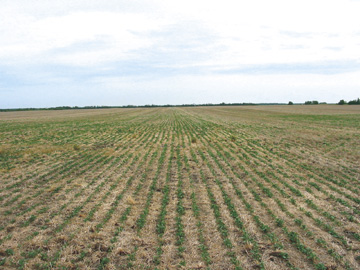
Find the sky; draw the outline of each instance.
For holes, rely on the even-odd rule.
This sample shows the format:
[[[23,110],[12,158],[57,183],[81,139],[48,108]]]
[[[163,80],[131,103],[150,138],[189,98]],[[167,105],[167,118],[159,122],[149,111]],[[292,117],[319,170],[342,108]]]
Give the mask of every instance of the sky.
[[[259,103],[292,101],[298,103],[313,100],[335,103],[341,99],[350,100],[360,97],[360,0],[254,0],[250,1],[234,0],[213,1],[209,0],[140,0],[106,0],[63,0],[59,1],[37,0],[0,0],[0,108],[16,108],[70,106],[102,106],[161,104],[226,103],[248,102]]]

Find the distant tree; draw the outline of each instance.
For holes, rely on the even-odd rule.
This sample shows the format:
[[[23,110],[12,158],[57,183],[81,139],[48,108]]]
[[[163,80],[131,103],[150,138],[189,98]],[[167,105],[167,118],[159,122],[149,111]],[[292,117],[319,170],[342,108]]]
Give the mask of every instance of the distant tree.
[[[345,105],[346,103],[346,101],[342,99],[342,101],[341,99],[338,103],[338,105]]]
[[[293,105],[293,103],[294,102],[290,101],[289,100],[288,105]]]
[[[307,101],[306,100],[305,105],[318,105],[319,103],[319,102],[315,100],[313,101]]]
[[[360,105],[360,99],[359,98],[356,100],[352,100],[347,103],[350,105]]]

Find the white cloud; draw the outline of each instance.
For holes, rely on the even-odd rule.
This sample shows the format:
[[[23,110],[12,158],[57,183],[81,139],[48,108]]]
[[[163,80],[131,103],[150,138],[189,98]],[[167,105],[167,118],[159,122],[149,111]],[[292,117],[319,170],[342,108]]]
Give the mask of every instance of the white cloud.
[[[168,83],[178,89],[195,88],[221,90],[223,85],[229,85],[227,92],[232,93],[231,87],[236,89],[252,84],[248,91],[255,92],[256,87],[264,89],[260,77],[271,85],[280,84],[270,89],[286,89],[292,79],[293,83],[309,89],[316,85],[334,89],[329,75],[314,78],[310,73],[349,73],[359,69],[360,57],[360,28],[358,16],[360,1],[340,0],[295,1],[281,0],[268,1],[262,0],[247,1],[225,0],[169,1],[155,0],[119,1],[79,0],[75,1],[19,0],[3,0],[0,12],[0,71],[5,70],[2,80],[3,88],[18,89],[14,81],[33,86],[45,85],[50,88],[60,81],[72,88],[88,88],[96,76],[98,89],[112,89],[109,77],[116,81],[128,78],[129,82],[123,87],[140,91],[138,80],[144,83],[141,87],[150,89],[144,97],[149,97]],[[245,75],[251,70],[259,68],[261,76]],[[288,66],[292,74],[280,76],[274,74],[287,73]],[[185,74],[189,76],[191,83],[186,84]],[[273,82],[264,77],[267,71]],[[348,83],[350,89],[356,89]],[[188,96],[194,97],[189,91]],[[348,79],[355,80],[355,76]]]
[[[359,30],[358,17],[359,3],[351,3],[347,1],[325,1],[321,0],[315,1],[287,1],[283,0],[267,1],[237,1],[233,0],[217,1],[195,1],[185,0],[173,5],[173,1],[166,2],[163,13],[168,13],[177,18],[196,19],[209,29],[217,39],[214,43],[223,48],[218,52],[211,55],[208,64],[213,65],[232,65],[270,63],[282,63],[331,60],[360,58],[360,52],[357,48],[360,39],[353,34]],[[329,52],[323,49],[329,46],[340,47],[342,50]],[[282,35],[286,31],[294,35]]]
[[[15,23],[10,20],[2,26],[0,48],[0,57],[9,61],[13,60],[16,64],[30,58],[36,61],[36,57],[40,57],[43,53],[46,57],[49,53],[54,53],[47,59],[54,63],[79,65],[94,64],[117,60],[129,57],[128,52],[148,47],[154,42],[144,35],[144,34],[150,31],[158,30],[162,23],[158,20],[152,20],[141,14],[125,14],[110,12],[79,12],[61,16],[38,19],[24,16],[13,19],[19,22],[14,26]],[[98,43],[99,47],[89,48],[85,45],[93,43]],[[81,43],[85,46],[80,50],[76,47]],[[55,50],[68,48],[67,52]],[[40,62],[45,59],[38,59]]]
[[[214,38],[212,45],[206,48],[210,49],[207,62],[197,64],[210,65],[229,65],[317,61],[360,58],[358,47],[360,37],[354,34],[359,31],[357,11],[360,7],[360,3],[344,1],[287,1],[283,0],[267,1],[256,0],[249,2],[226,0],[221,2],[200,0],[196,1],[186,0],[182,1],[145,1],[137,2],[131,7],[124,5],[124,10],[112,1],[113,11],[107,4],[103,6],[96,1],[81,1],[74,4],[67,0],[65,5],[51,4],[47,1],[36,1],[34,5],[26,4],[20,8],[24,1],[16,1],[5,6],[1,13],[2,21],[0,33],[0,58],[19,61],[31,57],[37,57],[51,50],[68,47],[81,43],[99,41],[99,48],[82,52],[74,50],[51,57],[52,61],[68,64],[93,65],[135,56],[130,52],[165,43],[148,33],[164,31],[172,25],[181,25],[189,22],[202,27],[202,32]],[[34,12],[34,6],[39,9],[44,4],[43,10],[51,10],[48,17]],[[186,33],[193,30],[189,24],[188,30],[178,26],[178,35],[186,37]],[[167,44],[173,44],[173,35],[169,35]],[[141,3],[147,7],[152,6],[149,12],[141,8]],[[327,47],[336,47],[340,50],[327,51]],[[57,7],[59,11],[52,16]]]

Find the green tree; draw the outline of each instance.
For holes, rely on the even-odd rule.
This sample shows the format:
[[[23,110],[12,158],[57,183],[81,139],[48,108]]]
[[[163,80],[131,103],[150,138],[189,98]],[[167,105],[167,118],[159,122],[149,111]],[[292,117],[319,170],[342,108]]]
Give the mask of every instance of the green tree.
[[[359,98],[356,100],[357,99],[349,101],[348,104],[351,105],[359,105],[360,103],[360,99]]]

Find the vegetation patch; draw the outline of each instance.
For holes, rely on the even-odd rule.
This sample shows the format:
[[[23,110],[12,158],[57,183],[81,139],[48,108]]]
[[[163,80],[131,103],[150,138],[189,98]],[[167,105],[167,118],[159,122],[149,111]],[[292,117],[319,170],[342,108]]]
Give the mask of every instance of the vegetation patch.
[[[0,269],[283,269],[338,269],[358,269],[360,244],[359,171],[360,107],[331,105],[305,106],[288,102],[290,106],[230,106],[178,107],[118,108],[83,111],[78,115],[60,108],[53,117],[33,118],[25,112],[7,112],[7,119],[0,121]],[[16,113],[17,117],[11,120],[11,113]]]

